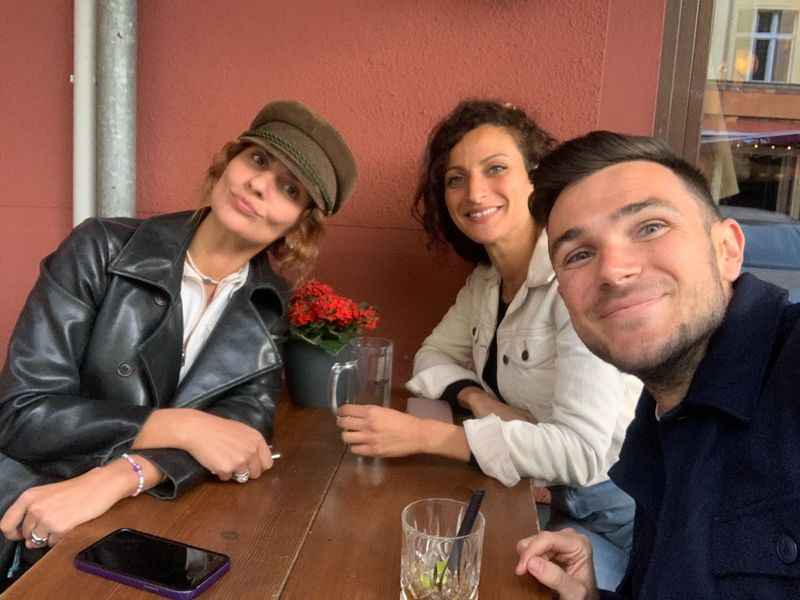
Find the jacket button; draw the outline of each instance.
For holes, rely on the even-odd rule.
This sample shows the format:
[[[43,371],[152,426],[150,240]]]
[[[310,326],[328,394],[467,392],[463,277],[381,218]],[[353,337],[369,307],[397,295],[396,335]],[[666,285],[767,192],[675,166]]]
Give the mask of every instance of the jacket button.
[[[124,377],[128,377],[134,373],[134,367],[130,363],[126,362],[121,362],[118,366],[116,370],[117,375]]]
[[[529,358],[529,353],[527,349],[526,349],[522,352],[521,357],[523,361],[527,361]]]
[[[798,554],[798,546],[794,539],[788,535],[784,534],[778,538],[776,545],[776,549],[778,556],[783,563],[788,565],[793,563],[797,560]]]
[[[164,295],[160,294],[156,294],[153,298],[154,303],[159,306],[164,306],[167,304],[167,300]]]
[[[503,355],[502,361],[503,359],[503,364],[506,365],[509,363],[509,359],[507,355]]]

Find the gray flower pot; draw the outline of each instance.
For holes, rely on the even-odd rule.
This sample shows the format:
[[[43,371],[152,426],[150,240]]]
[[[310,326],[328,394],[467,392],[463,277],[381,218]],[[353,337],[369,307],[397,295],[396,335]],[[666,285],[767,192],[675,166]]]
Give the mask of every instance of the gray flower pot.
[[[284,350],[285,369],[287,386],[291,401],[300,406],[330,408],[330,396],[328,386],[330,370],[334,363],[349,360],[351,353],[347,345],[336,355],[332,355],[318,347],[302,340],[290,339],[286,344]],[[344,380],[340,379],[339,387]]]

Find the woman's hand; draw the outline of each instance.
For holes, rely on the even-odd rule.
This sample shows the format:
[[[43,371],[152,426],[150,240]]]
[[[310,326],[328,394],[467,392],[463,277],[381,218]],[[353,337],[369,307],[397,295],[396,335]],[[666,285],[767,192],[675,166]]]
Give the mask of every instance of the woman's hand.
[[[526,410],[511,406],[500,401],[479,387],[471,386],[462,389],[457,396],[459,404],[463,407],[471,411],[476,418],[481,418],[490,414],[494,414],[504,421],[521,420],[536,423],[536,421],[530,413]]]
[[[338,411],[337,424],[342,430],[342,440],[351,446],[351,451],[355,454],[369,456],[392,457],[405,456],[423,452],[424,446],[421,436],[421,428],[422,419],[393,409],[372,405],[364,405],[344,404]]]
[[[273,462],[269,448],[262,434],[252,427],[243,423],[192,409],[163,409],[155,411],[146,422],[133,444],[133,448],[174,447],[186,450],[203,466],[223,481],[231,479],[234,473],[248,473],[251,479],[257,478],[265,471],[272,467]]]
[[[595,581],[591,544],[585,537],[570,529],[555,532],[545,532],[523,539],[516,545],[520,558],[515,570],[517,576],[528,572],[543,584],[558,593],[560,598],[567,600],[597,600],[599,596]]]
[[[30,488],[21,494],[0,519],[0,530],[8,540],[26,540],[27,548],[37,548],[45,546],[32,543],[33,534],[42,539],[46,539],[49,546],[55,545],[72,529],[103,514],[121,499],[130,495],[137,489],[138,479],[126,460],[119,459],[104,467],[96,468],[81,475],[64,481]],[[150,487],[158,481],[161,473],[154,466],[140,457],[135,457],[143,468]]]
[[[337,424],[343,431],[342,440],[351,446],[351,451],[355,454],[368,456],[395,457],[424,453],[468,461],[470,457],[470,449],[463,428],[452,424],[429,419],[423,419],[396,410],[373,405],[357,405],[347,404],[338,409]]]

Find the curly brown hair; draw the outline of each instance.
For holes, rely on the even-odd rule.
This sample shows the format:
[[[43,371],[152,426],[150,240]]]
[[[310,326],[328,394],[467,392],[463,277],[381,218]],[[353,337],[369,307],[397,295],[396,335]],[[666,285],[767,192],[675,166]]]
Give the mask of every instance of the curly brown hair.
[[[285,235],[271,244],[267,249],[280,273],[298,283],[307,277],[315,265],[319,252],[319,244],[324,232],[324,213],[312,202],[300,215],[297,222]],[[249,142],[236,140],[229,142],[217,153],[207,171],[201,192],[203,206],[207,205],[213,188],[233,158],[253,144]]]
[[[530,179],[541,158],[555,145],[556,140],[521,109],[496,100],[468,99],[459,103],[454,110],[433,128],[429,136],[423,159],[423,163],[414,198],[412,215],[422,225],[428,236],[428,247],[445,247],[449,245],[463,259],[474,264],[491,262],[483,245],[473,241],[458,229],[449,214],[445,201],[444,175],[450,151],[470,131],[482,125],[494,125],[504,128],[513,136],[524,159]]]

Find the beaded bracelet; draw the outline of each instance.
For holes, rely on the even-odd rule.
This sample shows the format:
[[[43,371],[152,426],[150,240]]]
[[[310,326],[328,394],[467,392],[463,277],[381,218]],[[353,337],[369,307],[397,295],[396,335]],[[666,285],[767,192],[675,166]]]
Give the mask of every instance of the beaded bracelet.
[[[130,497],[136,497],[143,491],[145,483],[143,471],[141,465],[136,462],[133,458],[126,453],[123,453],[121,456],[130,464],[134,471],[138,479],[137,487],[135,491]]]

